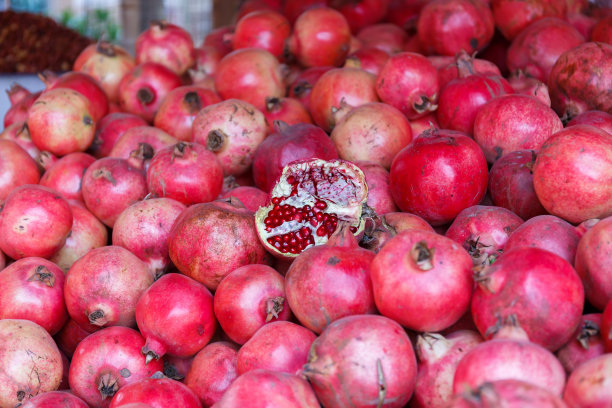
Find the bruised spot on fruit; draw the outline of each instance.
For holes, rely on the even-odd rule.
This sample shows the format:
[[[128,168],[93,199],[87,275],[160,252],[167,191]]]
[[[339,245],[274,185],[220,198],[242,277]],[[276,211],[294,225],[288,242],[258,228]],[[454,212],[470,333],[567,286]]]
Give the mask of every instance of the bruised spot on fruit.
[[[120,375],[124,378],[127,378],[131,376],[131,373],[129,369],[125,368],[124,368],[119,371]]]
[[[328,259],[327,264],[333,266],[337,265],[340,261],[340,259],[334,256],[333,256]]]

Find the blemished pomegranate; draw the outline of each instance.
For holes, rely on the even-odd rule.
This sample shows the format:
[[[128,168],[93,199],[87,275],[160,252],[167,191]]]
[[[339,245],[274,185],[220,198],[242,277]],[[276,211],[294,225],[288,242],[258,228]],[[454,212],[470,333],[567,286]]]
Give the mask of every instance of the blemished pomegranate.
[[[92,156],[88,154],[80,152],[76,152],[67,155],[61,158],[48,169],[43,175],[40,180],[40,184],[52,189],[60,194],[65,198],[69,200],[74,200],[83,201],[81,190],[81,184],[84,172],[96,159]]]
[[[237,21],[232,38],[233,49],[252,48],[258,48],[263,49],[269,52],[277,58],[282,57],[284,50],[286,39],[291,35],[291,25],[284,15],[279,12],[271,10],[259,10],[246,14]]]
[[[68,408],[88,408],[88,406],[83,400],[69,392],[65,391],[49,391],[38,395],[28,400],[19,407],[24,408],[45,408],[49,407]]]
[[[152,378],[144,378],[121,387],[113,397],[110,404],[110,408],[131,408],[132,404],[143,403],[152,408],[174,407],[189,408],[201,408],[202,406],[197,396],[185,385],[180,382],[175,380],[154,375]]]
[[[56,192],[46,187],[38,185],[27,184],[16,188],[7,196],[0,214],[0,249],[7,255],[15,260],[32,256],[48,258],[57,252],[64,244],[70,232],[73,220],[72,213],[69,203]]]
[[[333,406],[337,404],[370,407],[384,406],[401,408],[407,403],[413,393],[417,372],[416,358],[408,336],[398,323],[383,316],[371,315],[354,315],[339,319],[328,326],[313,344],[308,361],[303,370],[303,374],[308,378],[320,402],[325,406]],[[355,364],[355,355],[360,355],[359,364]],[[367,354],[360,351],[368,349]]]
[[[62,361],[60,352],[52,338],[45,329],[35,323],[28,320],[16,319],[0,319],[0,361],[2,361],[2,371],[0,375],[0,407],[18,407],[37,395],[57,389],[62,381]]]
[[[569,263],[559,256],[539,248],[521,247],[505,253],[494,263],[477,272],[475,276],[477,287],[472,298],[471,309],[475,324],[483,337],[488,338],[500,320],[504,320],[510,316],[514,316],[531,341],[552,351],[557,350],[569,340],[579,324],[584,304],[584,289],[579,276]]]
[[[224,394],[226,390],[238,376],[236,371],[237,357],[237,346],[229,342],[215,342],[207,345],[196,355],[190,368],[184,380],[184,382],[198,397],[204,406],[208,407],[219,401]]]
[[[4,201],[11,192],[18,187],[25,184],[37,184],[40,179],[40,172],[35,162],[21,146],[16,142],[12,140],[0,140],[0,172],[3,176],[0,180],[0,200]]]
[[[547,17],[557,17],[563,20],[566,14],[567,5],[565,0],[538,0],[527,2],[512,0],[490,0],[491,6],[496,27],[505,38],[511,41],[525,28],[535,21]]]
[[[163,370],[163,362],[158,360],[151,361],[147,364],[140,350],[144,345],[144,339],[136,330],[126,327],[109,327],[92,334],[79,343],[72,359],[69,374],[70,389],[76,395],[84,400],[91,407],[108,407],[111,402],[111,398],[124,386],[152,376],[155,372]]]
[[[67,320],[68,316],[64,302],[64,284],[65,280],[64,273],[57,265],[45,259],[36,257],[28,257],[16,261],[0,271],[0,284],[2,288],[2,295],[0,299],[0,319],[26,319],[38,324],[52,335],[56,334],[63,326]]]
[[[572,372],[580,365],[589,360],[605,353],[603,336],[601,330],[602,314],[587,314],[582,316],[581,322],[569,342],[567,343],[556,352],[557,357],[562,364],[568,374]]]
[[[569,376],[565,390],[562,397],[569,407],[604,407],[612,403],[612,353],[607,353],[587,361],[575,369]]]
[[[504,408],[567,408],[567,406],[559,396],[555,395],[545,388],[524,381],[512,379],[503,379],[484,383],[475,389],[469,390],[454,397],[451,402],[446,408],[482,408],[494,406],[501,403]]]
[[[533,167],[533,183],[536,194],[545,209],[550,213],[560,217],[571,223],[577,224],[591,218],[604,218],[612,214],[612,173],[608,171],[612,166],[612,136],[604,131],[589,125],[576,125],[564,129],[556,133],[543,144]]]
[[[154,274],[148,269],[147,265],[126,249],[116,246],[106,246],[91,250],[73,264],[67,274],[64,292],[66,305],[71,318],[84,329],[93,332],[101,327],[114,326],[124,326],[131,327],[136,324],[135,313],[137,301],[147,288],[153,284]]]
[[[608,133],[612,134],[612,114],[606,112],[593,110],[595,111],[586,111],[576,116],[571,120],[567,124],[568,128],[570,126],[581,124],[591,125],[600,128]]]
[[[390,176],[389,171],[379,164],[371,162],[363,162],[359,161],[355,163],[364,173],[368,187],[368,194],[367,205],[379,215],[399,211],[393,200],[389,184],[389,180]]]
[[[299,99],[284,97],[282,98],[266,98],[266,108],[263,112],[264,115],[269,128],[272,128],[275,121],[281,121],[291,125],[302,123],[312,123],[312,120],[308,111]]]
[[[230,199],[229,201],[217,201],[192,205],[181,213],[173,225],[168,240],[168,244],[170,257],[174,264],[182,273],[202,283],[210,290],[215,290],[224,277],[239,267],[246,265],[267,263],[268,253],[258,239],[253,214],[241,204]]]
[[[422,134],[396,155],[390,170],[390,186],[393,199],[402,211],[418,215],[434,226],[442,225],[451,221],[465,208],[478,204],[484,196],[488,179],[488,170],[485,157],[479,146],[464,133],[450,130],[439,130],[433,129]]]
[[[325,243],[337,228],[339,223],[347,223],[353,234],[358,234],[363,230],[365,222],[362,216],[368,192],[364,174],[357,166],[347,161],[337,160],[328,161],[317,159],[294,161],[284,168],[280,177],[272,189],[269,205],[259,208],[255,215],[255,221],[258,237],[269,252],[280,258],[294,258],[307,248]]]
[[[269,131],[264,114],[250,103],[236,99],[227,99],[227,100],[205,107],[195,117],[192,128],[192,136],[193,142],[201,144],[217,156],[225,175],[241,175],[248,171],[252,163],[255,152],[257,148],[267,136]]]
[[[188,31],[178,26],[165,21],[152,21],[148,29],[144,31],[137,37],[135,45],[135,55],[137,64],[149,63],[149,62],[161,64],[179,75],[184,74],[187,70],[193,66],[195,59],[195,50],[192,38]]]

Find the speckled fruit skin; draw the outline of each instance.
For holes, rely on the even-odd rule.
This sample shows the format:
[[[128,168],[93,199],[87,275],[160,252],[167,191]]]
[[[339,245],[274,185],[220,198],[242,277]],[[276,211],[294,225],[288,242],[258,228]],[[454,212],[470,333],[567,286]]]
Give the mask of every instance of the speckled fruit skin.
[[[575,125],[558,132],[544,143],[534,165],[534,189],[544,208],[550,213],[560,217],[571,223],[577,224],[591,218],[604,218],[612,214],[612,144],[612,136],[604,131],[589,125]]]
[[[390,170],[390,187],[394,201],[402,211],[418,215],[434,226],[443,225],[453,220],[459,212],[466,208],[479,203],[485,194],[488,178],[488,170],[484,154],[478,145],[464,133],[447,130],[433,130],[421,135],[395,157]]]
[[[89,408],[87,404],[83,400],[67,391],[49,391],[30,399],[21,406],[23,408]]]
[[[592,408],[609,406],[612,402],[612,353],[606,353],[604,355],[591,359],[575,369],[569,377],[567,383],[563,396],[564,401],[571,407],[579,407]]]
[[[576,116],[570,121],[567,123],[567,127],[575,125],[580,124],[592,125],[601,129],[608,133],[612,134],[612,114],[606,112],[595,110],[591,110],[582,113]]]
[[[489,407],[493,404],[502,404],[506,408],[567,408],[567,406],[560,397],[553,394],[548,390],[525,381],[510,379],[505,379],[485,383],[475,389],[456,395],[445,408],[480,408]],[[474,401],[478,401],[475,406]]]
[[[138,381],[126,385],[117,392],[111,401],[110,408],[131,408],[134,403],[143,403],[153,408],[169,407],[192,408],[201,408],[202,406],[197,396],[185,385],[178,381],[167,378],[145,378]]]

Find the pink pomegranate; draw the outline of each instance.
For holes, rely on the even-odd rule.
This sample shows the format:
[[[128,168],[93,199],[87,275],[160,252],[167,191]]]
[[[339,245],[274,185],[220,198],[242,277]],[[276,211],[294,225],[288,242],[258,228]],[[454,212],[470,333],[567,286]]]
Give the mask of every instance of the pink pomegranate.
[[[493,406],[500,404],[506,408],[568,408],[563,400],[546,389],[524,381],[512,379],[503,379],[484,383],[475,389],[469,390],[460,394],[456,394],[447,408],[483,408]]]
[[[612,243],[609,238],[612,231],[612,217],[608,217],[595,224],[592,228],[588,230],[580,240],[577,248],[575,262],[575,267],[584,284],[587,299],[597,310],[603,310],[612,299],[612,281],[610,278],[609,269],[612,262]]]
[[[565,259],[569,263],[573,265],[580,236],[575,227],[560,218],[550,215],[541,215],[532,218],[521,225],[512,232],[505,246],[506,251],[516,248],[523,247],[534,247],[544,249],[553,253]]]
[[[47,151],[43,151],[34,159],[37,163],[39,168],[43,170],[41,171],[46,171],[60,159],[55,155]]]
[[[150,63],[155,63],[163,65],[178,75],[184,74],[187,70],[193,66],[195,58],[195,51],[193,41],[189,32],[178,26],[165,21],[152,21],[148,29],[144,31],[137,37],[135,45],[135,54],[137,64]]]
[[[4,128],[6,128],[13,124],[27,121],[29,109],[42,93],[40,92],[32,93],[15,82],[11,86],[7,92],[11,106],[6,112],[3,120]]]
[[[288,96],[299,100],[309,112],[310,110],[310,95],[315,84],[324,73],[334,68],[331,66],[321,66],[319,67],[313,67],[306,69],[299,73],[297,77],[288,85]]]
[[[354,162],[359,161],[372,161],[388,169],[397,153],[409,144],[412,139],[412,133],[409,121],[398,109],[386,104],[374,102],[362,105],[351,109],[336,125],[331,134],[331,138],[339,152],[340,158]]]
[[[542,144],[555,133],[563,129],[563,123],[552,109],[542,103],[534,97],[518,94],[504,95],[492,99],[480,107],[474,119],[473,136],[476,141],[481,147],[489,163],[493,163],[506,154],[519,150],[532,150],[537,154]]]
[[[363,46],[350,54],[345,61],[344,67],[360,68],[374,75],[378,76],[390,56],[387,52],[375,47],[363,47]]]
[[[144,159],[144,169],[148,168],[150,161],[155,154],[162,149],[176,144],[178,140],[161,129],[151,126],[136,126],[125,131],[116,141],[113,147],[107,156],[126,159],[133,157]]]
[[[526,75],[520,70],[516,71],[508,77],[508,81],[515,93],[534,97],[546,106],[551,107],[551,102],[548,87],[545,83],[535,78]]]
[[[58,347],[67,357],[72,358],[75,350],[79,343],[91,333],[86,331],[79,326],[73,319],[69,318],[64,326],[54,337]]]
[[[225,175],[241,175],[248,171],[252,163],[256,149],[268,135],[268,128],[264,114],[250,103],[236,99],[228,99],[219,103],[208,106],[201,110],[194,119],[192,131],[192,140],[216,154]]]
[[[88,154],[80,152],[76,152],[67,155],[61,158],[46,171],[40,180],[40,184],[50,188],[59,193],[65,198],[69,200],[74,200],[83,201],[81,190],[81,184],[83,176],[86,170],[96,159],[92,156]]]
[[[223,278],[238,267],[251,264],[266,263],[268,253],[258,240],[252,212],[231,200],[192,205],[179,216],[173,225],[168,240],[170,258],[179,271],[202,283],[210,290],[215,290]]]
[[[213,80],[213,88],[214,86],[214,76],[216,73],[218,65],[223,56],[215,47],[204,45],[195,49],[195,64],[193,68],[189,70],[190,77],[194,83],[203,81],[208,78]]]
[[[446,224],[451,221],[464,209],[480,202],[484,195],[487,185],[488,171],[485,158],[479,146],[464,133],[448,130],[434,130],[422,134],[396,156],[390,170],[390,187],[394,201],[402,211],[412,213],[421,217],[434,226]]]
[[[38,149],[48,151],[56,155],[65,155],[69,153],[86,150],[93,142],[96,123],[93,116],[90,102],[80,93],[71,89],[57,88],[43,93],[29,109],[27,123],[32,140]]]
[[[249,103],[262,111],[265,107],[265,97],[282,97],[285,93],[285,86],[280,64],[273,54],[265,50],[256,48],[244,48],[232,52],[224,57],[219,63],[215,77],[215,88],[223,100],[230,99],[239,99]]]
[[[426,4],[421,11],[417,24],[417,30],[419,41],[428,54],[435,54],[453,56],[462,51],[471,54],[486,47],[493,37],[495,27],[492,13],[485,1],[475,0],[434,0]]]
[[[137,331],[126,327],[109,327],[90,335],[79,344],[72,359],[69,376],[70,388],[73,393],[84,400],[91,407],[108,407],[111,402],[111,398],[124,386],[149,377],[158,371],[162,371],[164,364],[160,361],[152,361],[146,364],[145,359],[140,350],[144,344],[144,339]]]
[[[422,55],[410,52],[402,52],[391,56],[378,76],[376,86],[377,93],[382,101],[393,106],[401,111],[410,120],[424,116],[435,110],[440,90],[439,85],[437,71],[433,64],[427,58]]]
[[[612,101],[604,90],[612,88],[612,45],[603,43],[586,42],[562,54],[557,60],[553,67],[548,79],[548,85],[553,108],[563,119],[570,120],[575,116],[585,111],[592,110],[600,110],[612,114]]]
[[[453,379],[457,365],[463,356],[474,347],[482,342],[480,335],[473,331],[455,331],[447,337],[434,333],[424,333],[418,336],[416,344],[416,351],[419,363],[414,395],[410,402],[409,408],[445,408],[451,399],[453,394],[452,387]]]
[[[433,232],[435,231],[427,222],[417,215],[401,212],[389,212],[375,219],[375,223],[369,231],[367,227],[365,233],[360,242],[361,246],[376,253],[392,238],[399,233],[407,229],[416,229]]]
[[[332,406],[337,403],[346,406],[374,407],[381,406],[401,408],[407,403],[413,393],[417,373],[416,360],[410,340],[399,324],[383,316],[371,315],[355,315],[342,318],[330,324],[314,342],[309,356],[308,363],[304,366],[303,373],[309,380],[320,402],[325,406]],[[358,365],[354,359],[356,354],[360,356]],[[358,350],[369,350],[365,354]]]
[[[308,111],[298,99],[292,98],[266,98],[266,108],[263,112],[267,125],[271,128],[276,121],[281,121],[291,125],[299,123],[312,123],[312,120]]]
[[[237,21],[232,39],[233,49],[251,48],[259,48],[267,51],[278,58],[282,56],[284,51],[285,41],[291,34],[291,26],[288,20],[279,12],[271,10],[260,10],[251,12],[243,16]]]
[[[88,408],[88,405],[83,400],[69,392],[65,391],[48,391],[28,400],[19,407],[26,408],[49,408],[53,407],[62,408]]]
[[[204,406],[208,408],[221,399],[227,389],[238,376],[236,371],[237,357],[237,348],[234,344],[227,342],[214,342],[204,347],[195,357],[190,369],[185,378],[184,383],[197,395]]]
[[[238,200],[249,210],[255,213],[259,207],[264,206],[268,200],[268,194],[255,187],[249,186],[238,186],[224,193],[219,197],[222,199],[228,199],[231,197]]]
[[[154,281],[154,276],[144,263],[126,249],[116,246],[106,246],[93,249],[75,262],[67,273],[66,282],[64,290],[66,305],[71,318],[85,330],[92,332],[102,327],[115,326],[133,327],[136,323],[135,316],[136,305],[139,298]]]
[[[468,251],[475,265],[484,265],[494,263],[505,249],[509,238],[513,232],[523,224],[523,220],[518,216],[505,208],[490,206],[477,205],[467,208],[459,213],[445,234],[449,238],[459,243]]]
[[[368,187],[368,194],[367,205],[379,215],[399,211],[393,200],[389,184],[389,172],[379,164],[370,162],[356,162],[357,166],[362,170],[365,176]]]
[[[38,184],[40,177],[40,173],[35,162],[19,144],[11,140],[0,140],[0,172],[3,176],[0,180],[0,201],[4,201],[11,192],[18,187],[25,184]]]
[[[593,218],[603,218],[612,214],[612,174],[608,170],[612,165],[612,136],[604,131],[589,125],[574,125],[556,133],[543,144],[533,167],[533,185],[538,198],[548,212],[575,224]]]
[[[587,125],[591,125],[600,128],[608,133],[612,134],[612,114],[606,112],[594,110],[595,111],[586,111],[576,116],[571,120],[567,124],[568,127],[580,124]]]
[[[46,330],[37,324],[28,320],[14,319],[0,319],[0,359],[2,363],[2,370],[0,374],[0,407],[18,407],[37,395],[58,389],[62,379],[62,361],[60,352],[52,338]]]
[[[26,123],[22,122],[16,122],[5,128],[0,134],[0,139],[5,139],[13,141],[26,151],[31,158],[38,162],[41,152],[33,143]]]
[[[612,354],[608,353],[589,360],[578,367],[569,376],[565,390],[562,397],[569,407],[603,407],[612,404]]]
[[[503,35],[507,39],[511,41],[525,28],[535,21],[547,17],[557,17],[561,19],[565,18],[567,7],[566,0],[536,0],[528,2],[513,0],[491,0],[491,6],[496,27]]]
[[[587,314],[582,316],[581,323],[577,328],[569,342],[559,349],[556,354],[568,374],[587,361],[605,353],[603,337],[600,330],[601,324],[601,314]]]
[[[110,408],[131,408],[132,404],[143,403],[152,408],[178,407],[185,408],[201,408],[202,406],[197,396],[186,385],[174,380],[154,375],[152,378],[144,378],[126,385],[121,388],[113,397],[110,403]]]

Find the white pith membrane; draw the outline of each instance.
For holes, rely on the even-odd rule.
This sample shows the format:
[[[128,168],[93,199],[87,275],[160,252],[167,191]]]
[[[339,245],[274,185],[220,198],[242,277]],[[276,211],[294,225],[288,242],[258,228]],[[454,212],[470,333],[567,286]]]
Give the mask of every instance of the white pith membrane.
[[[367,200],[368,190],[363,172],[355,165],[349,162],[341,160],[326,161],[319,159],[294,162],[285,167],[279,180],[273,188],[270,194],[270,203],[264,207],[260,207],[256,213],[256,225],[258,234],[261,240],[268,249],[276,255],[295,257],[303,250],[312,246],[326,243],[333,231],[327,231],[325,235],[317,234],[317,230],[321,227],[322,221],[313,226],[308,218],[284,221],[278,225],[266,225],[264,221],[275,207],[275,200],[281,209],[285,205],[302,208],[309,204],[313,213],[332,214],[337,214],[337,226],[344,222],[349,224],[354,234],[358,234],[363,230],[364,224],[362,217],[363,207]],[[301,239],[310,235],[310,243],[306,245],[299,251],[295,253],[283,251],[282,244],[276,245],[268,240],[278,236],[282,237],[293,232]],[[323,209],[317,208],[317,203],[322,201],[328,205]],[[310,230],[310,234],[303,234],[304,226]]]

